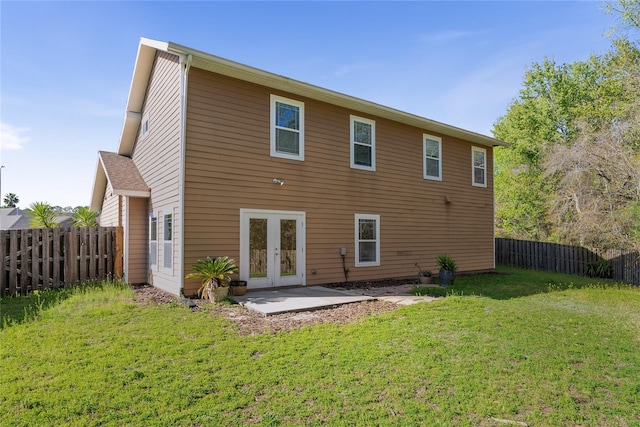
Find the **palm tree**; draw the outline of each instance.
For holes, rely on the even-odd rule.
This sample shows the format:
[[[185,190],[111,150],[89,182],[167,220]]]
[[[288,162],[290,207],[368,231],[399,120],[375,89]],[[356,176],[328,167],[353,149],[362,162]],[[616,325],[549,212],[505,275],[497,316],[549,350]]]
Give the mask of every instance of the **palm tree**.
[[[59,224],[55,221],[56,213],[52,207],[52,206],[47,203],[43,202],[36,202],[31,204],[29,209],[27,211],[30,217],[30,226],[33,228],[54,228]]]
[[[99,212],[93,211],[87,206],[77,206],[73,211],[73,225],[76,227],[93,227],[99,225],[97,219]]]
[[[19,200],[18,196],[14,193],[7,193],[4,198],[3,201],[4,205],[8,207],[15,208]]]
[[[207,260],[198,260],[192,267],[193,273],[190,273],[185,276],[186,279],[202,279],[202,283],[200,292],[203,297],[212,301],[218,302],[214,291],[219,288],[226,288],[228,292],[228,281],[231,279],[230,274],[235,273],[237,270],[234,259],[223,256],[224,257],[214,258],[207,257]],[[224,299],[225,295],[219,299]]]

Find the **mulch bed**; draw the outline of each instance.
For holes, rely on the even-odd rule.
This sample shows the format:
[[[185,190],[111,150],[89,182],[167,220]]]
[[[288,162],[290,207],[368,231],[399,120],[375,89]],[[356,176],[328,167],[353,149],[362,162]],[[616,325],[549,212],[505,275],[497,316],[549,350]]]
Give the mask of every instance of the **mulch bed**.
[[[257,312],[238,305],[214,305],[205,300],[193,299],[194,306],[191,311],[203,311],[203,307],[207,306],[207,311],[232,321],[235,325],[239,335],[248,336],[294,330],[307,326],[330,322],[343,324],[355,321],[366,316],[374,315],[394,310],[401,307],[393,303],[384,301],[368,301],[345,304],[329,308],[300,312],[285,313],[269,316],[265,316]],[[141,304],[164,305],[180,302],[180,298],[150,285],[133,285],[136,302]],[[406,280],[401,284],[407,284]],[[360,289],[365,287],[361,285]]]

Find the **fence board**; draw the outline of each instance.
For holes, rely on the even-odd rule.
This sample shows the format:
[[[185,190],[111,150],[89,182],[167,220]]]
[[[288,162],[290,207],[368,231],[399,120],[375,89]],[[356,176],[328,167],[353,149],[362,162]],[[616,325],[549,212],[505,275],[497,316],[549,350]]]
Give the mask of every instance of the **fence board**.
[[[41,258],[40,254],[41,238],[41,229],[33,229],[31,232],[31,275],[31,291],[39,289],[40,275],[39,277]]]
[[[32,290],[54,288],[66,285],[89,282],[106,278],[122,276],[122,254],[123,244],[122,227],[92,227],[92,228],[4,230],[0,232],[0,294],[13,296],[29,294]]]

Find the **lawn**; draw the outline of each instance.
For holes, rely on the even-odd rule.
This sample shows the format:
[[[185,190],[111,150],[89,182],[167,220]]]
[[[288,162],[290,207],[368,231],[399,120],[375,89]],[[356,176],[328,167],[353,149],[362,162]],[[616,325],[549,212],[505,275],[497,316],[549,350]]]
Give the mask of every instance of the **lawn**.
[[[207,311],[193,312],[181,305],[141,306],[132,301],[133,294],[126,286],[114,284],[44,293],[26,298],[3,299],[0,359],[0,425],[31,426],[74,425],[258,426],[315,425],[349,426],[394,425],[506,426],[511,425],[640,426],[640,289],[571,276],[501,268],[502,274],[459,278],[447,298],[403,308],[345,325],[327,324],[276,334],[240,338],[231,323]]]

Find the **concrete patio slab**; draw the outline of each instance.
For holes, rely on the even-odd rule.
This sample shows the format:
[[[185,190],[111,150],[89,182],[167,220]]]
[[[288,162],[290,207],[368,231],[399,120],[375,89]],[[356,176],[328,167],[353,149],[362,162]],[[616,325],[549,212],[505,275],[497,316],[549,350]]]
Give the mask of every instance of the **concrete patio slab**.
[[[267,316],[287,312],[303,311],[362,301],[375,300],[376,298],[347,291],[326,288],[321,286],[312,286],[310,287],[305,287],[269,290],[252,291],[248,292],[243,296],[230,296],[231,299],[246,307],[257,311]]]

